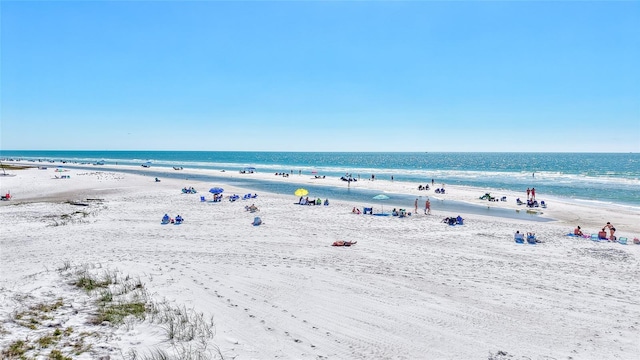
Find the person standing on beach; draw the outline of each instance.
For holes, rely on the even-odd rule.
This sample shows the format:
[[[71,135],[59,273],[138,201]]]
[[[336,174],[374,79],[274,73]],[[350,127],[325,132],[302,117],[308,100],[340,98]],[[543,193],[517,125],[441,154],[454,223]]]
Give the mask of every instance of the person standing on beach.
[[[416,197],[414,204],[414,214],[417,214],[418,204],[418,200]]]
[[[527,200],[531,198],[530,197],[531,192],[530,188],[527,188],[526,192],[527,196]]]
[[[532,188],[531,191],[531,196],[532,200],[535,200],[535,188]]]
[[[603,229],[603,231],[605,227],[606,228],[610,231],[610,235],[609,239],[612,241],[616,240],[614,234],[616,230],[614,226],[609,222],[608,221]]]
[[[429,215],[431,214],[430,201],[428,197],[425,203],[425,215]]]

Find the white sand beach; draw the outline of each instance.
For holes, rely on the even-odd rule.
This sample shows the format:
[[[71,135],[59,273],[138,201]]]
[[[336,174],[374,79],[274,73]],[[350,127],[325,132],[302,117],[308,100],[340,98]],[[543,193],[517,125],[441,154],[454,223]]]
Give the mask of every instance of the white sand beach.
[[[452,214],[438,209],[438,198],[525,211],[513,200],[526,194],[492,191],[492,196],[508,196],[509,202],[487,202],[477,198],[490,190],[446,185],[446,195],[416,190],[415,184],[382,180],[353,182],[352,187],[421,196],[418,212],[405,218],[351,214],[352,208],[373,205],[330,199],[330,206],[296,206],[297,197],[186,179],[210,170],[183,169],[184,179],[160,178],[119,172],[125,166],[101,166],[91,170],[69,168],[62,180],[53,168],[10,171],[16,176],[0,178],[0,193],[11,192],[12,200],[0,202],[0,348],[4,358],[17,358],[16,342],[23,341],[24,356],[45,359],[55,350],[72,359],[109,359],[156,358],[161,350],[170,355],[189,353],[205,358],[252,359],[640,359],[640,247],[631,240],[640,236],[640,211],[617,205],[604,207],[538,195],[550,205],[540,215],[556,221],[540,222],[465,214],[463,226],[448,226],[441,219]],[[170,338],[167,324],[148,312],[145,319],[129,317],[120,325],[92,321],[101,305],[101,290],[86,291],[72,284],[82,270],[99,278],[112,273],[135,281],[143,303],[158,304],[190,314],[193,324],[205,319],[190,336]],[[248,176],[298,184],[345,186],[338,178],[280,177],[265,173],[241,174],[231,171],[215,175],[230,177]],[[587,233],[595,233],[609,221],[617,228],[616,236],[628,238],[628,244],[564,236],[578,225]],[[540,244],[516,244],[512,237],[515,231],[535,233]],[[186,219],[182,225],[160,225],[164,213]],[[214,203],[208,189],[217,185],[225,189],[223,201]],[[258,193],[258,198],[231,202],[226,197],[231,194]],[[414,204],[387,202],[384,209],[404,208],[413,213]],[[424,215],[424,197],[432,199],[432,215]],[[358,241],[351,247],[330,246],[338,240]],[[38,340],[61,328],[52,344]],[[183,194],[180,189],[192,185],[198,194]],[[253,214],[244,208],[253,203],[260,209]],[[256,215],[264,221],[261,226],[251,226]],[[43,310],[43,304],[59,306]]]

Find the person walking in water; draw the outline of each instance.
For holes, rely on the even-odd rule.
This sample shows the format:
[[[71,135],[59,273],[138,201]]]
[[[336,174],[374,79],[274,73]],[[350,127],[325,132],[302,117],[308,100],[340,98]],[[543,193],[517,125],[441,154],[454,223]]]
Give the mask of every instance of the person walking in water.
[[[531,191],[531,196],[532,200],[535,200],[535,188],[532,188]]]
[[[418,204],[418,200],[416,197],[414,204],[414,214],[417,214]]]
[[[531,191],[530,188],[527,188],[526,192],[527,196],[527,200],[531,199],[530,198]]]
[[[425,213],[426,215],[430,215],[431,213],[430,201],[428,197],[425,203]]]

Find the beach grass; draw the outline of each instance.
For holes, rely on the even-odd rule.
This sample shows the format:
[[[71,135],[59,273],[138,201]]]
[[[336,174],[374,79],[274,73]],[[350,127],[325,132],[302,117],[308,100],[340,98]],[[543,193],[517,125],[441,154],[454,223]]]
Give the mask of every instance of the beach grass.
[[[110,324],[115,327],[124,324],[132,328],[135,323],[147,320],[152,324],[158,325],[163,331],[165,340],[172,344],[172,351],[157,349],[148,354],[140,355],[136,350],[129,354],[129,359],[203,359],[222,358],[218,350],[215,356],[208,350],[209,342],[215,334],[215,325],[212,317],[207,317],[202,313],[186,307],[174,305],[165,300],[160,302],[153,301],[141,279],[125,275],[116,270],[106,270],[100,273],[96,274],[91,271],[92,266],[87,265],[74,267],[69,261],[65,261],[58,271],[70,273],[74,278],[71,282],[76,288],[84,290],[94,298],[97,309],[96,314],[90,319],[90,323],[94,325]]]

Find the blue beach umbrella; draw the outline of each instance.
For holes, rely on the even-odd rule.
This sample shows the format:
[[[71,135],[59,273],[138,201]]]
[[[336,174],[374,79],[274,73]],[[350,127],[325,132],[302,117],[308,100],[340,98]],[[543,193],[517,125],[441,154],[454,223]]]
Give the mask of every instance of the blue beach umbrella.
[[[224,189],[219,187],[214,187],[209,190],[210,193],[215,194],[219,194],[223,193]]]

